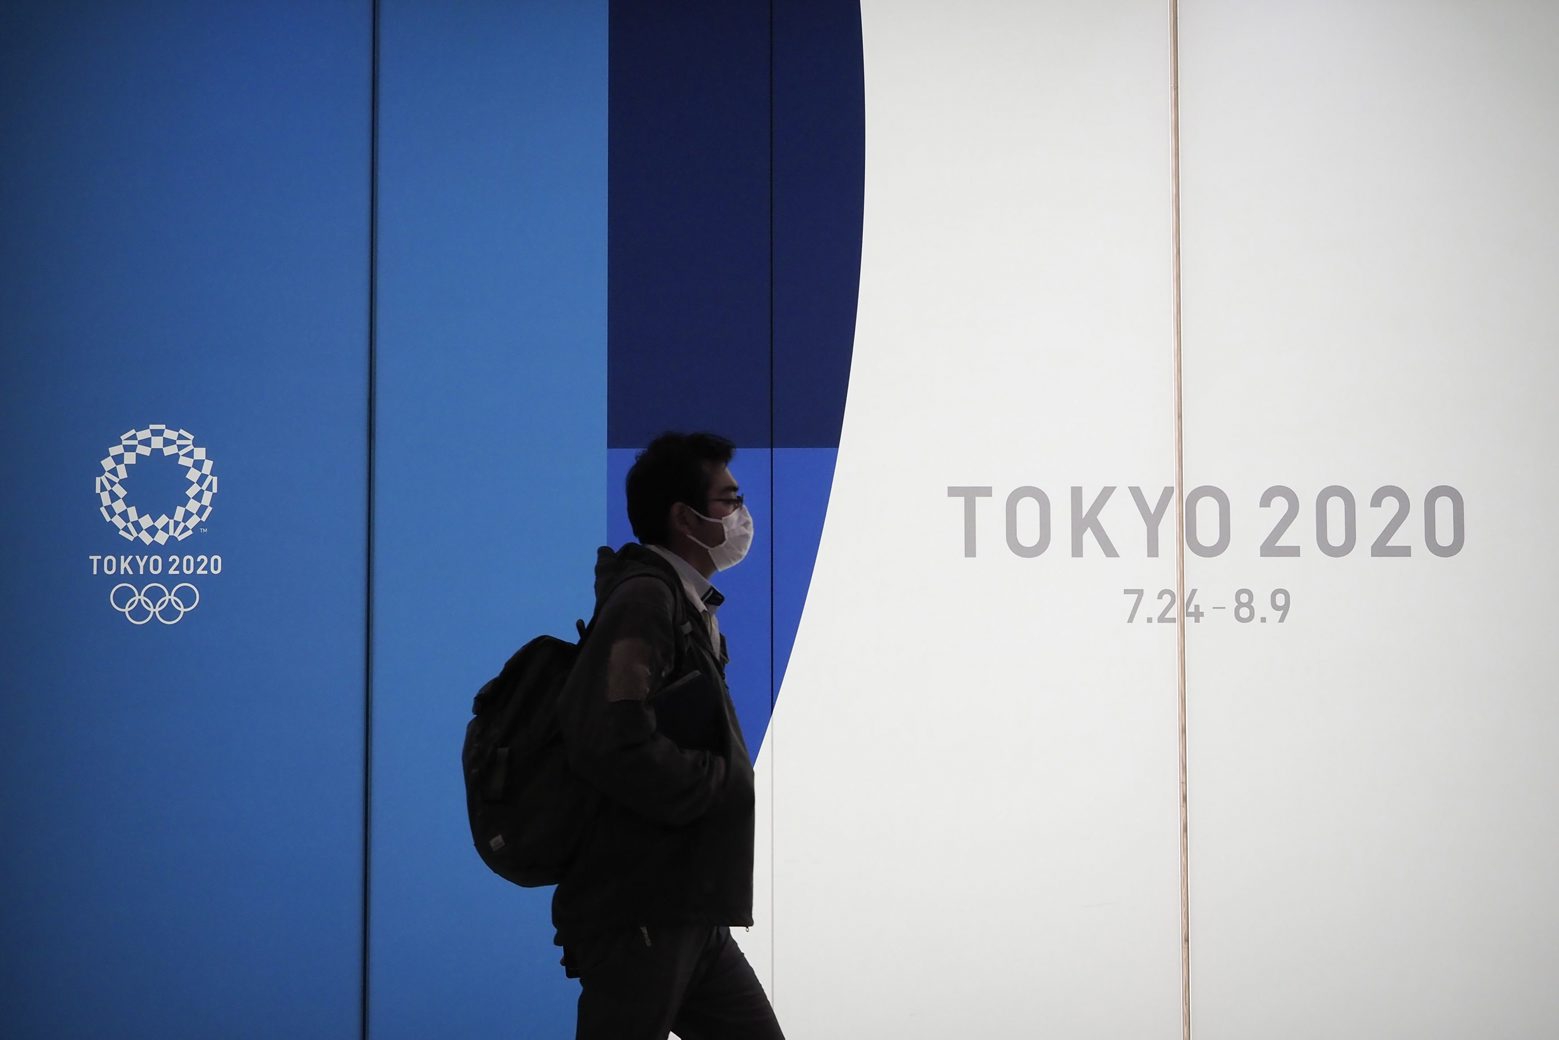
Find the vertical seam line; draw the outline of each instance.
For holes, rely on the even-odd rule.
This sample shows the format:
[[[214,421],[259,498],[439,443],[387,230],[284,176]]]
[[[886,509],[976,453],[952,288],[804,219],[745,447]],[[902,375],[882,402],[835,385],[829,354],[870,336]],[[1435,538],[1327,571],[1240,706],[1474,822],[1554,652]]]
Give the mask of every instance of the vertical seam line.
[[[378,206],[380,9],[378,0],[371,2],[369,217],[368,327],[366,571],[365,578],[365,678],[364,689],[362,867],[360,1018],[360,1040],[368,1040],[370,1024],[370,946],[372,817],[371,802],[374,653],[374,559],[375,549],[374,514],[376,455],[377,309],[377,252]]]
[[[1191,1040],[1188,788],[1187,753],[1187,686],[1185,614],[1184,454],[1183,435],[1182,354],[1181,196],[1180,171],[1178,0],[1169,0],[1170,139],[1172,284],[1174,449],[1175,453],[1176,576],[1177,627],[1176,632],[1179,855],[1181,954],[1181,1019],[1183,1040]]]

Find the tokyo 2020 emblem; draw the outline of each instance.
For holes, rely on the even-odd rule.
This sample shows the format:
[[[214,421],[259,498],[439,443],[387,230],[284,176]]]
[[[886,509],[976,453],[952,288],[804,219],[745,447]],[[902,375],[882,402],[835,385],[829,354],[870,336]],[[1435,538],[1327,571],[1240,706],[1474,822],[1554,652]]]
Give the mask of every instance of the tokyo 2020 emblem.
[[[103,516],[128,540],[161,545],[186,538],[208,519],[212,509],[212,500],[217,490],[217,479],[213,472],[213,462],[202,448],[195,446],[192,436],[185,430],[171,430],[163,424],[153,424],[144,429],[127,431],[100,462],[103,473],[95,481]],[[172,514],[163,513],[153,516],[142,512],[128,501],[123,481],[139,458],[151,455],[155,450],[165,456],[176,456],[177,464],[186,469],[186,502],[178,506]]]
[[[188,431],[156,424],[125,432],[100,463],[101,472],[94,485],[100,504],[100,513],[125,540],[160,546],[186,539],[208,520],[218,486],[213,464],[204,447],[198,447]],[[94,554],[89,557],[92,573],[123,577],[133,575],[176,576],[169,585],[156,581],[141,586],[122,580],[109,593],[109,604],[133,625],[143,626],[154,618],[165,626],[175,624],[200,603],[200,591],[186,577],[222,573],[221,555],[155,554]],[[184,501],[169,513],[144,511],[131,502],[124,483],[137,461],[154,453],[173,458],[185,472]]]

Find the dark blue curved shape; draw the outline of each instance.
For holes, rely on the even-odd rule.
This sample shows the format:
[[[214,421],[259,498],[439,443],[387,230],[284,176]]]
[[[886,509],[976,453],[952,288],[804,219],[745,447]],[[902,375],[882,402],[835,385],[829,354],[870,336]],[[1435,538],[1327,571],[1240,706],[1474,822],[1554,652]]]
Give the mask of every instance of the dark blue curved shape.
[[[731,687],[753,750],[765,732],[810,582],[837,454],[850,368],[859,275],[864,164],[864,85],[858,0],[775,0],[767,6],[696,0],[675,5],[612,2],[609,102],[608,357],[609,530],[614,543],[632,537],[623,518],[622,478],[635,452],[663,429],[709,429],[729,437],[740,446],[734,466],[764,538],[748,562],[716,578],[730,601],[721,618],[732,645]]]

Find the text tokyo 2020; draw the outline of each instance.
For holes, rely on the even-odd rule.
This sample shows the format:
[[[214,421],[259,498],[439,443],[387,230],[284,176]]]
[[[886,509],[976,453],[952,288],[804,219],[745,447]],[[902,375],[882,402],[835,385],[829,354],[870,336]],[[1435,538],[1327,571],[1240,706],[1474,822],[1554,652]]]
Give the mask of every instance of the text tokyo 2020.
[[[1254,503],[1261,513],[1260,557],[1297,557],[1313,552],[1335,558],[1357,554],[1375,557],[1411,557],[1418,548],[1440,558],[1455,556],[1466,545],[1465,508],[1462,494],[1451,485],[1435,485],[1417,499],[1397,485],[1382,485],[1369,494],[1366,507],[1350,489],[1334,484],[1322,488],[1307,503],[1288,485],[1268,486]],[[1052,548],[1053,512],[1050,496],[1041,488],[1024,485],[1007,492],[999,520],[981,502],[994,496],[994,486],[954,485],[947,487],[947,497],[962,500],[962,554],[970,559],[990,550],[998,521],[1008,551],[1019,558],[1037,558]],[[1230,495],[1214,485],[1200,485],[1187,491],[1184,502],[1186,549],[1203,558],[1217,557],[1229,548],[1235,521]],[[1107,529],[1106,509],[1118,487],[1110,484],[1089,496],[1081,485],[1069,488],[1069,549],[1072,557],[1121,555]],[[1149,559],[1160,556],[1161,535],[1175,489],[1165,485],[1151,504],[1140,486],[1128,486],[1134,510],[1116,506],[1107,522],[1134,528]]]

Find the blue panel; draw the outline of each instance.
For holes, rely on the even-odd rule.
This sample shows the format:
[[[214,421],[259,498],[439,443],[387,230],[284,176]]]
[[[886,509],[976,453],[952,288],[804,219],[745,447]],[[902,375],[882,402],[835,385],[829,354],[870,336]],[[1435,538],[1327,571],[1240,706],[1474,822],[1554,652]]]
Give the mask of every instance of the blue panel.
[[[613,4],[612,60],[610,445],[641,446],[664,428],[713,429],[745,445],[837,446],[850,365],[859,269],[864,169],[864,89],[859,8],[855,0],[777,0],[773,3],[772,150],[768,6],[702,2],[676,5]]]
[[[774,250],[774,446],[838,447],[853,345],[861,249],[865,148],[863,58],[858,0],[774,0],[773,228]]]
[[[471,846],[457,754],[473,693],[520,643],[540,631],[571,634],[573,618],[590,610],[595,548],[605,540],[607,14],[602,2],[434,4],[388,1],[381,8],[379,303],[377,391],[371,1026],[375,1038],[469,1036],[558,1037],[571,1035],[579,983],[564,977],[549,918],[550,889],[520,890],[488,873]]]
[[[711,0],[689,0],[678,4],[611,3],[610,334],[610,446],[619,448],[642,447],[664,429],[708,429],[744,445],[768,446],[770,438],[769,53],[768,5]]]
[[[634,452],[664,428],[715,430],[748,447],[739,458],[750,460],[771,443],[783,453],[772,488],[743,465],[739,470],[769,555],[761,593],[770,601],[757,628],[751,611],[726,607],[733,646],[732,689],[755,751],[769,716],[749,664],[755,652],[771,658],[765,687],[772,696],[789,655],[813,566],[841,427],[853,339],[860,256],[864,152],[864,88],[859,7],[855,0],[777,0],[773,5],[613,5],[609,443],[613,446],[609,515],[614,546],[631,537],[622,511],[622,478]],[[755,582],[755,559],[719,578],[722,586]]]
[[[712,581],[726,598],[719,612],[719,627],[725,636],[730,656],[726,677],[750,753],[755,759],[766,733],[772,705],[771,657],[772,573],[777,536],[771,507],[769,451],[739,448],[729,465],[754,518],[755,538],[748,556],[741,564],[713,576]],[[615,547],[633,539],[626,515],[625,477],[638,450],[613,448],[609,453],[607,499],[608,543]]]
[[[0,512],[12,596],[0,598],[5,694],[0,700],[0,824],[6,832],[0,938],[9,956],[0,981],[0,1011],[7,1037],[343,1037],[358,1033],[360,988],[370,27],[368,3],[81,5],[8,3],[0,16],[0,303],[0,382],[7,388],[0,475],[15,507]],[[149,513],[177,513],[186,471],[156,445],[154,423],[185,429],[213,463],[217,492],[181,540],[130,543],[98,511],[99,462],[127,431],[151,451],[126,469],[125,501]],[[119,582],[192,585],[199,603],[182,618],[169,599],[159,620],[115,612],[109,594]],[[125,554],[159,560],[162,576],[110,576],[89,558]],[[169,559],[187,556],[208,573],[171,576]]]
[[[844,411],[853,343],[860,266],[865,148],[864,80],[858,0],[775,0],[773,53],[774,357],[773,375],[775,572],[774,595],[774,687],[778,696],[806,598],[826,512]]]

